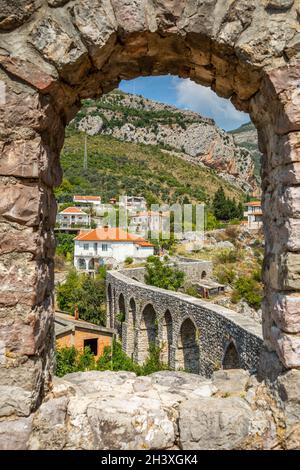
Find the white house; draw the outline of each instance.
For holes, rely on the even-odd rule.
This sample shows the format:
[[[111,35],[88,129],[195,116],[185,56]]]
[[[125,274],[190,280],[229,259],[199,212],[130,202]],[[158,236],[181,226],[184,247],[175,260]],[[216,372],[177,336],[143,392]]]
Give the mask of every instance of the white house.
[[[111,265],[115,267],[124,262],[127,257],[131,257],[137,260],[144,260],[149,256],[154,254],[154,249],[153,245],[143,238],[125,231],[120,228],[99,228],[85,232],[81,232],[74,240],[75,244],[74,257],[74,265],[76,269],[88,272],[94,272],[98,266],[107,265]]]
[[[94,206],[100,206],[101,204],[101,197],[99,196],[88,196],[74,195],[73,198],[73,202],[84,204],[91,204]]]
[[[244,216],[247,218],[247,225],[249,229],[257,229],[261,227],[263,222],[262,217],[262,213],[261,202],[259,201],[253,201],[245,204],[246,208],[247,206],[247,211],[244,212]]]
[[[90,227],[90,216],[80,208],[76,207],[69,207],[58,213],[56,221],[61,228],[70,228],[76,226],[85,227],[83,226]]]

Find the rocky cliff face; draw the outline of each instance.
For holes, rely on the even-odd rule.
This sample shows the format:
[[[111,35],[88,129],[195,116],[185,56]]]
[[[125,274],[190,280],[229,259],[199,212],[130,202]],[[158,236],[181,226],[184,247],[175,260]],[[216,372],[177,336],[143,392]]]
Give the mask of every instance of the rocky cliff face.
[[[229,133],[234,137],[235,143],[240,147],[249,151],[251,155],[252,159],[254,163],[254,173],[256,177],[258,182],[260,182],[260,177],[261,161],[262,155],[259,150],[258,143],[258,138],[257,131],[255,127],[252,123],[248,123],[241,126],[237,129]]]
[[[88,132],[91,136],[99,133],[109,134],[121,140],[152,145],[158,145],[169,150],[175,151],[183,158],[211,168],[217,171],[219,175],[227,181],[246,191],[251,191],[257,184],[252,156],[248,149],[237,144],[233,136],[217,127],[212,119],[205,118],[194,112],[182,110],[138,96],[115,91],[94,102],[89,100],[84,103],[83,109],[75,120],[75,124],[79,130]]]

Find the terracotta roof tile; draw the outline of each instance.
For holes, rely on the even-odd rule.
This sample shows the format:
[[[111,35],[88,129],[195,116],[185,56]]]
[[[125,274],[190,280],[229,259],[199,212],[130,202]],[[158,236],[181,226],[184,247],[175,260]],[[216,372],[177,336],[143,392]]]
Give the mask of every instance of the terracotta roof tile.
[[[143,246],[154,246],[149,243],[143,238],[139,236],[130,233],[120,228],[114,228],[99,228],[92,230],[88,232],[81,233],[73,240],[84,241],[121,241],[132,242],[140,244],[143,243],[142,247]],[[148,245],[144,245],[145,242]]]
[[[87,214],[79,208],[77,207],[69,207],[67,208],[60,212],[60,213],[65,214],[72,214],[70,213],[76,214],[74,213],[81,214]]]

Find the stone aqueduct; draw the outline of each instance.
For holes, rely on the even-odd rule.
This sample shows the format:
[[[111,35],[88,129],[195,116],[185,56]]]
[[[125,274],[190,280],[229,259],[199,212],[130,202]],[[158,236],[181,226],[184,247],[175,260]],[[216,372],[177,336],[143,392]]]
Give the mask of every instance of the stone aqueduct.
[[[56,211],[53,187],[61,182],[60,152],[64,141],[64,128],[80,108],[80,99],[99,96],[115,88],[120,80],[149,75],[174,74],[211,87],[221,96],[230,99],[238,109],[249,112],[258,130],[260,148],[264,156],[262,172],[263,204],[266,243],[264,265],[265,298],[263,308],[263,332],[266,362],[274,369],[277,358],[285,369],[300,368],[300,81],[300,5],[298,0],[2,0],[0,19],[0,83],[1,87],[0,130],[0,166],[1,182],[0,217],[1,286],[0,309],[0,397],[15,396],[8,406],[2,407],[2,419],[28,415],[39,406],[51,386],[54,354],[53,327],[53,283],[54,227]]]
[[[139,363],[143,363],[148,356],[150,344],[155,344],[161,347],[161,360],[175,370],[184,370],[210,377],[214,371],[220,368],[243,368],[252,371],[256,371],[262,346],[261,326],[253,321],[222,307],[204,302],[184,294],[165,290],[146,285],[126,275],[126,271],[120,272],[112,271],[107,274],[107,297],[108,301],[107,318],[107,326],[116,328],[121,336],[123,349],[127,354]]]

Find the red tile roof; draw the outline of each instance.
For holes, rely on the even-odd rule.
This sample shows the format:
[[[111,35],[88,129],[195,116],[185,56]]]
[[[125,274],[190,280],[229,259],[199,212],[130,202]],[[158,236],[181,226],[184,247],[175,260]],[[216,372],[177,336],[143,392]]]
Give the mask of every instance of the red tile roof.
[[[67,208],[60,212],[60,213],[65,214],[73,214],[71,213],[76,214],[74,213],[81,214],[87,214],[79,208],[77,207],[69,207]]]
[[[246,206],[259,207],[261,206],[261,201],[251,201],[253,202],[249,202],[245,204]]]
[[[82,232],[74,239],[80,241],[123,241],[136,243],[142,246],[154,246],[148,242],[143,238],[137,235],[131,234],[120,228],[113,228],[99,228],[92,230],[88,232]]]

